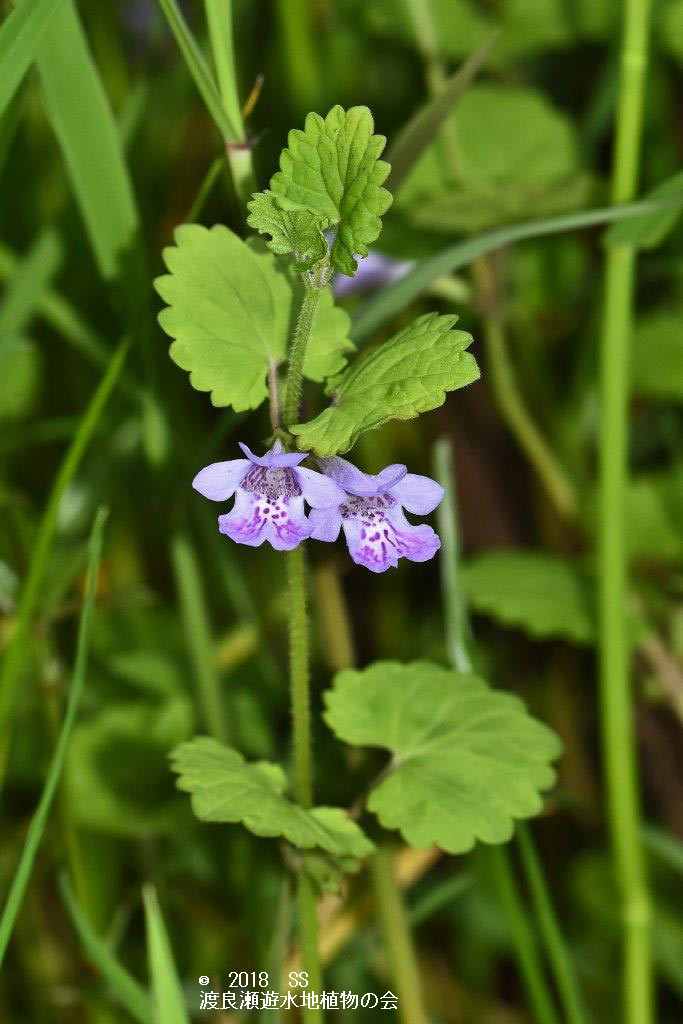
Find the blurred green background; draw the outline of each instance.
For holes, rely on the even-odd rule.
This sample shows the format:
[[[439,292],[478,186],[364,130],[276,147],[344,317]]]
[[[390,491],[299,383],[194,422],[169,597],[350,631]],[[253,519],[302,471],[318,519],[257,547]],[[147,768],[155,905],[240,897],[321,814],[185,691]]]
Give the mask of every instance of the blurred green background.
[[[126,363],[55,508],[56,519],[22,653],[2,797],[0,893],[9,885],[59,731],[83,594],[87,534],[99,504],[110,508],[83,704],[58,797],[0,978],[0,1020],[36,1024],[132,1020],[78,937],[56,881],[65,867],[85,921],[134,977],[147,984],[141,885],[155,885],[190,1008],[197,1013],[196,977],[267,969],[288,933],[285,870],[277,846],[234,827],[201,826],[174,787],[166,755],[176,743],[208,728],[201,701],[207,679],[219,679],[230,740],[248,757],[287,760],[286,631],[282,561],[271,549],[237,550],[216,532],[214,513],[189,487],[196,470],[215,459],[234,458],[237,438],[257,446],[269,432],[265,411],[249,418],[213,408],[169,361],[151,283],[175,227],[189,218],[245,229],[226,167],[218,136],[159,8],[150,0],[82,1],[48,42],[4,110],[0,132],[0,648],[16,628],[17,604],[61,462],[120,337],[132,337]],[[446,435],[454,453],[468,594],[480,668],[493,684],[517,692],[565,741],[558,787],[533,830],[594,1021],[616,1021],[618,924],[603,810],[595,663],[594,564],[598,335],[603,251],[600,227],[523,242],[436,282],[377,337],[428,310],[456,311],[474,339],[483,379],[417,423],[395,423],[364,437],[355,454],[369,472],[395,461],[429,474],[435,438]],[[489,58],[395,199],[376,249],[391,259],[379,269],[379,282],[468,235],[517,221],[606,205],[618,66],[618,2],[607,0],[243,0],[234,4],[235,51],[244,101],[254,91],[247,121],[258,185],[265,188],[289,129],[301,125],[306,111],[365,103],[389,141],[451,71],[500,29]],[[631,560],[638,741],[655,912],[654,943],[663,1024],[683,1020],[683,807],[680,757],[683,697],[683,227],[641,257],[633,358],[630,475],[626,512]],[[531,1021],[486,850],[458,858],[406,859],[406,898],[433,1021],[511,1024]],[[381,658],[446,660],[437,562],[402,567],[375,579],[351,564],[340,547],[313,548],[316,693],[340,666]],[[683,0],[656,2],[643,149],[643,193],[678,172],[682,157]],[[349,930],[327,965],[327,988],[384,992],[388,974],[364,873],[351,885]],[[316,720],[317,796],[324,804],[348,805],[378,767],[349,757]],[[361,273],[339,301],[356,313],[378,282]],[[202,4],[188,1],[183,12],[203,45],[206,34]]]

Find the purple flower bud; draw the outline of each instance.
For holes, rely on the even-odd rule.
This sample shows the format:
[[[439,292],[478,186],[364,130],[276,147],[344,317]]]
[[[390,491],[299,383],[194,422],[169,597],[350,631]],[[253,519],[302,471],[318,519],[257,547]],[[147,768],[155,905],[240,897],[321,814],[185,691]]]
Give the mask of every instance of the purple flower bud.
[[[397,565],[400,557],[419,562],[431,559],[440,547],[440,538],[429,525],[412,526],[406,519],[403,510],[423,516],[434,510],[443,498],[444,490],[437,482],[425,476],[409,474],[404,465],[390,465],[376,475],[366,474],[344,459],[333,457],[318,460],[324,474],[346,491],[345,501],[337,506],[311,511],[312,537],[319,540],[334,541],[343,527],[352,560],[374,572],[382,572]]]
[[[247,458],[211,464],[200,471],[193,481],[193,487],[206,498],[215,501],[227,501],[234,493],[235,501],[231,512],[218,517],[219,530],[237,542],[256,547],[267,541],[277,550],[291,550],[312,534],[313,524],[304,512],[304,501],[312,508],[322,511],[338,506],[347,497],[337,484],[319,473],[299,466],[307,454],[286,452],[277,440],[272,449],[263,456],[255,456],[245,444],[239,444]]]

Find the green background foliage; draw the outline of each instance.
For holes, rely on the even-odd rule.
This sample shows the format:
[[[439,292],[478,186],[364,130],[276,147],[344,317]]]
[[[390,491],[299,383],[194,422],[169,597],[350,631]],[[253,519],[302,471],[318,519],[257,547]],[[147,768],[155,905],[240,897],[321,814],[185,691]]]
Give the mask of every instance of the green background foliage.
[[[617,89],[617,0],[315,0],[234,0],[236,93],[229,51],[212,48],[204,3],[190,0],[182,9],[200,50],[181,53],[165,18],[173,3],[22,0],[0,4],[0,713],[1,741],[0,909],[29,851],[32,867],[1,966],[0,1019],[38,1024],[155,1024],[198,1019],[198,976],[276,970],[292,953],[292,867],[334,892],[348,871],[341,921],[325,925],[327,989],[380,992],[394,986],[393,958],[403,933],[366,863],[371,842],[396,866],[422,974],[422,1001],[433,1024],[550,1021],[529,990],[523,962],[540,938],[522,840],[508,861],[520,903],[516,913],[496,847],[476,842],[479,806],[447,819],[402,758],[443,701],[444,756],[428,749],[420,763],[426,774],[477,774],[457,733],[468,721],[444,628],[440,577],[455,566],[438,559],[373,576],[351,565],[343,545],[311,545],[315,811],[303,812],[281,794],[290,756],[284,562],[270,549],[239,550],[216,532],[216,512],[189,487],[194,474],[209,462],[239,457],[238,439],[259,451],[272,430],[267,410],[268,368],[282,370],[302,291],[287,252],[309,265],[322,252],[320,228],[337,230],[333,261],[345,273],[338,296],[323,292],[307,359],[299,438],[321,453],[354,446],[351,457],[370,473],[396,461],[431,475],[434,439],[446,437],[453,453],[464,563],[459,576],[477,679],[468,697],[500,711],[477,736],[494,755],[497,800],[487,836],[505,840],[515,819],[542,812],[530,827],[591,1020],[620,1021],[619,898],[606,834],[596,657],[597,357],[605,244],[636,244],[640,250],[631,374],[629,480],[626,504],[633,683],[660,1021],[677,1024],[683,998],[680,735],[683,712],[683,330],[680,79],[683,56],[683,2],[666,0],[655,7],[640,194],[673,203],[612,226],[585,211],[606,206]],[[233,749],[239,772],[265,762],[286,845],[232,824],[199,822],[169,767],[171,750],[196,751],[197,733]],[[497,28],[491,53],[389,205],[385,159],[404,125]],[[41,837],[24,845],[62,734],[86,600],[87,541],[100,505],[110,507],[94,604],[83,693],[54,802]],[[439,358],[434,374],[417,348],[398,388],[381,388],[374,371],[415,322],[434,326]],[[300,171],[303,127],[338,164],[330,189],[307,196]],[[354,265],[367,248],[410,277],[389,289]],[[326,848],[300,837],[321,812],[340,828]],[[290,210],[247,211],[251,192],[270,189]],[[344,190],[344,157],[362,167],[362,202]],[[403,676],[425,661],[435,666],[406,703]],[[344,406],[366,373],[371,383],[347,425]],[[406,743],[393,742],[391,716],[402,711]],[[542,219],[546,227],[506,233],[508,224]],[[340,111],[357,111],[352,146]],[[502,229],[487,249],[477,234]]]

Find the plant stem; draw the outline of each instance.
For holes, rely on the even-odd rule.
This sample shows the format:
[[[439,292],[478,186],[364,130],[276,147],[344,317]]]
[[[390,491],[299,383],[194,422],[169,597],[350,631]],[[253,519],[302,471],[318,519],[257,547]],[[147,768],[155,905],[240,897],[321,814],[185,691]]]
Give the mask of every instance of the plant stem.
[[[209,625],[209,619],[197,557],[187,532],[180,528],[174,532],[171,542],[171,554],[184,634],[192,665],[205,725],[212,736],[224,743],[228,738],[228,729]]]
[[[370,862],[376,902],[392,973],[396,986],[401,1017],[406,1024],[426,1024],[429,1020],[424,1004],[418,962],[401,894],[396,880],[394,851],[388,846],[382,845]]]
[[[303,808],[311,808],[313,799],[310,697],[309,637],[305,553],[300,545],[287,553],[290,678],[290,697],[293,733],[293,786],[297,801]],[[284,414],[286,428],[298,419],[305,356],[320,293],[305,280],[304,297],[290,351]],[[303,967],[308,972],[310,991],[322,991],[322,976],[318,947],[317,895],[313,881],[302,867],[297,880],[298,929]],[[322,1022],[322,1011],[315,1009],[305,1011],[309,1019]]]
[[[508,351],[491,268],[485,258],[481,257],[473,263],[474,274],[483,295],[485,311],[484,322],[484,335],[494,395],[504,419],[538,475],[559,514],[565,519],[572,519],[576,512],[577,501],[573,486],[564,469],[558,462],[532,417],[519,390]]]
[[[319,289],[313,287],[304,276],[305,292],[289,354],[289,366],[283,411],[285,427],[289,429],[297,420],[299,413],[303,381],[303,371],[307,347],[316,314],[320,293]]]
[[[469,627],[463,592],[460,583],[460,547],[458,531],[456,484],[452,466],[451,444],[446,437],[437,440],[434,449],[434,466],[436,478],[444,489],[444,497],[437,510],[437,525],[442,544],[440,563],[441,583],[444,600],[446,641],[449,661],[460,672],[472,672],[473,666],[469,651]]]
[[[277,0],[277,11],[284,54],[287,65],[287,80],[293,105],[297,110],[303,112],[309,110],[320,98],[320,84],[317,61],[317,48],[313,33],[309,0]]]
[[[465,600],[460,584],[459,563],[459,533],[456,494],[450,443],[445,437],[437,442],[434,452],[434,474],[446,493],[437,513],[437,518],[442,544],[440,556],[446,631],[450,661],[460,671],[470,672],[473,668],[473,658],[470,652],[470,633]],[[526,918],[526,912],[518,891],[508,852],[505,847],[495,847],[488,851],[500,902],[508,920],[514,951],[530,1005],[539,1024],[559,1024],[544,973],[534,934]]]
[[[29,567],[19,601],[14,631],[5,654],[0,676],[0,785],[4,769],[4,758],[8,748],[12,708],[26,650],[33,616],[37,605],[56,527],[58,510],[63,496],[79,467],[86,448],[90,441],[109,397],[121,373],[131,338],[125,337],[112,355],[107,369],[96,389],[81,419],[75,434],[54,481],[36,537]]]
[[[233,38],[232,0],[205,0],[205,7],[211,45],[221,101],[235,132],[235,136],[225,141],[236,193],[244,205],[256,189],[251,147],[247,140],[238,87]]]
[[[535,916],[553,973],[567,1024],[587,1024],[587,1017],[571,959],[561,932],[539,858],[534,845],[529,827],[521,821],[516,828],[516,838],[522,862],[535,912]]]
[[[623,1013],[628,1024],[649,1024],[653,1019],[653,978],[650,936],[650,906],[644,857],[640,841],[640,816],[636,741],[629,674],[629,643],[627,617],[627,555],[624,512],[627,480],[629,369],[636,253],[632,246],[618,245],[607,249],[604,310],[601,341],[600,389],[600,463],[598,563],[599,567],[600,673],[601,711],[608,809],[616,873],[621,899],[624,954]],[[650,8],[649,0],[625,0],[616,134],[613,157],[612,202],[628,202],[637,188]]]
[[[488,854],[499,899],[506,915],[514,948],[530,1007],[538,1024],[560,1024],[542,969],[536,941],[528,920],[525,908],[518,893],[510,860],[505,847],[495,846],[489,849]]]
[[[291,710],[293,730],[293,776],[295,795],[302,807],[309,808],[312,804],[312,773],[311,762],[309,672],[309,644],[306,593],[306,568],[303,548],[299,547],[287,553],[289,618]]]

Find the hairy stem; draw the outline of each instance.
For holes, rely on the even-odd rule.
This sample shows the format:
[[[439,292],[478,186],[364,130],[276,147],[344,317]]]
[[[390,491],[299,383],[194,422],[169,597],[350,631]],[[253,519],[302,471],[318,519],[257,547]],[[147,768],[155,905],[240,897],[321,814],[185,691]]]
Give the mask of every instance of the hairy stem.
[[[288,429],[297,422],[301,398],[303,382],[303,371],[307,347],[316,314],[320,292],[304,279],[305,287],[304,298],[298,318],[296,329],[289,353],[289,365],[284,404],[284,424]]]
[[[288,591],[289,602],[290,688],[293,735],[293,780],[296,797],[301,806],[308,808],[312,803],[312,773],[311,762],[309,672],[309,654],[308,617],[306,595],[306,568],[303,548],[299,547],[287,553]]]
[[[627,617],[627,554],[624,513],[627,479],[629,369],[629,353],[632,328],[636,252],[632,246],[618,245],[607,249],[600,375],[600,463],[598,560],[599,570],[599,638],[602,726],[609,819],[618,885],[621,894],[624,964],[623,1019],[630,1024],[649,1024],[654,1018],[650,925],[651,915],[645,864],[639,836],[640,818],[636,741],[629,670],[629,643]],[[614,203],[629,202],[637,188],[650,9],[649,0],[625,0],[616,134],[613,158],[612,199]]]
[[[290,679],[290,697],[292,721],[293,759],[292,772],[294,793],[300,805],[310,809],[313,799],[310,698],[309,633],[305,553],[302,546],[287,552]],[[320,293],[306,282],[304,297],[290,351],[284,410],[285,427],[291,426],[298,419],[305,356]],[[321,991],[322,979],[318,947],[317,897],[313,881],[303,869],[299,873],[297,894],[298,930],[303,966],[309,975],[309,984],[312,991]],[[322,1021],[322,1011],[312,1010],[305,1011],[310,1020]]]

